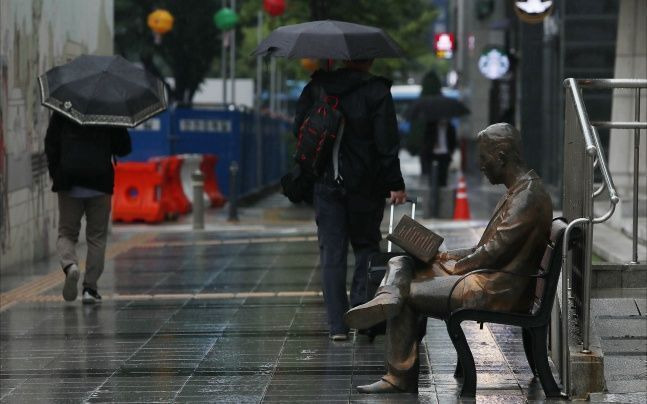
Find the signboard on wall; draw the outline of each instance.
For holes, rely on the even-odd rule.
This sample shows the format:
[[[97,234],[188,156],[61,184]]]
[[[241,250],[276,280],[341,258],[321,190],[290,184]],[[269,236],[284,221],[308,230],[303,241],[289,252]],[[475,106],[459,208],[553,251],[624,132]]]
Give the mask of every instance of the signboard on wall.
[[[526,0],[524,1],[515,1],[514,6],[515,12],[521,21],[528,23],[534,24],[542,22],[546,17],[552,13],[554,1],[530,0]]]
[[[510,60],[506,52],[499,48],[494,46],[489,46],[484,49],[478,60],[479,71],[488,79],[495,80],[502,78],[508,71],[510,67]]]
[[[439,33],[435,34],[434,41],[434,47],[436,52],[436,56],[440,58],[449,59],[453,56],[455,42],[453,33],[443,32]]]

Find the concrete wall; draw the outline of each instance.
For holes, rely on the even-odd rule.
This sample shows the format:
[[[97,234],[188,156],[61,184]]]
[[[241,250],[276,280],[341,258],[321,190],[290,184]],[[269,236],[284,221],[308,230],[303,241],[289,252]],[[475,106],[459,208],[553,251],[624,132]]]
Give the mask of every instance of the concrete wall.
[[[643,79],[647,78],[647,2],[643,0],[621,0],[620,5],[616,53],[615,77],[620,79],[637,78]],[[634,164],[634,130],[611,130],[609,161],[610,170],[622,201],[619,207],[619,211],[614,214],[612,221],[617,221],[631,216],[632,204],[631,205]],[[635,94],[633,90],[621,89],[614,92],[612,115],[612,121],[635,121]],[[639,196],[641,205],[647,205],[647,151],[647,131],[643,130],[640,133],[640,189]],[[640,121],[647,122],[647,90],[643,89],[641,93],[640,110]],[[641,206],[639,215],[645,217],[645,206]]]
[[[113,54],[113,0],[1,0],[0,5],[0,264],[0,270],[22,263],[33,262],[54,252],[57,228],[57,208],[55,195],[50,191],[51,185],[44,156],[44,138],[50,112],[40,105],[37,77],[53,66],[64,63],[81,53],[100,54]]]

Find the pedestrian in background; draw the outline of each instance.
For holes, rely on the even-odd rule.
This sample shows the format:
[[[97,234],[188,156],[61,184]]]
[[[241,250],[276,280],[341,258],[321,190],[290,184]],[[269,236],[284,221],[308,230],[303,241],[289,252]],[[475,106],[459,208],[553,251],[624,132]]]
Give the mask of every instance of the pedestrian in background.
[[[63,296],[66,301],[74,301],[78,293],[78,280],[80,276],[76,251],[82,216],[86,217],[86,235],[87,247],[86,268],[83,283],[82,302],[86,304],[98,303],[102,300],[98,292],[97,282],[103,271],[107,236],[114,182],[113,156],[125,156],[131,152],[131,142],[129,134],[125,128],[100,125],[80,125],[55,111],[50,120],[45,139],[45,151],[47,156],[49,173],[53,182],[52,191],[58,193],[59,226],[58,231],[57,247],[62,268],[66,276],[63,289]]]
[[[446,187],[448,178],[449,167],[452,160],[452,156],[456,147],[456,131],[454,126],[449,119],[443,119],[438,121],[430,121],[425,124],[425,133],[423,137],[420,155],[421,162],[423,167],[423,174],[427,175],[431,175],[433,171],[433,162],[437,163],[436,179],[439,187]]]
[[[336,182],[331,160],[322,177],[314,183],[314,203],[318,233],[323,290],[328,319],[331,340],[346,340],[349,330],[342,317],[349,307],[346,284],[348,245],[350,241],[355,257],[355,267],[350,292],[350,305],[354,307],[367,301],[366,284],[369,261],[372,255],[378,252],[381,238],[380,226],[383,216],[386,198],[390,198],[391,203],[403,203],[406,199],[405,187],[400,168],[398,127],[392,98],[390,92],[391,80],[369,74],[373,59],[346,61],[343,68],[332,71],[318,70],[312,75],[312,79],[304,89],[297,104],[294,126],[296,136],[310,107],[315,101],[321,86],[329,96],[339,95],[339,108],[346,119],[339,154],[339,173],[344,181]]]

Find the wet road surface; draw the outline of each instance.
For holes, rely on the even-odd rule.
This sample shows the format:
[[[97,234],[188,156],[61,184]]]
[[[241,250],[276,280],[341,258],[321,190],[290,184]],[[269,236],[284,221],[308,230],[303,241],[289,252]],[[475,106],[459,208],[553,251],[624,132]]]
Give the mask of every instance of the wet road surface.
[[[5,403],[103,402],[215,402],[219,403],[358,402],[403,402],[444,403],[456,402],[461,383],[453,377],[456,357],[443,322],[430,320],[421,352],[420,395],[369,396],[357,394],[353,386],[373,382],[383,374],[383,337],[371,343],[366,336],[353,334],[348,342],[329,341],[318,267],[318,252],[314,232],[287,234],[270,229],[262,231],[159,232],[113,241],[105,272],[99,283],[104,302],[97,306],[82,306],[79,300],[66,304],[60,295],[60,275],[34,277],[23,290],[4,290],[1,318],[0,402]],[[510,403],[544,401],[540,385],[532,377],[523,352],[518,329],[466,323],[465,330],[475,358],[478,374],[477,402]],[[479,233],[470,227],[442,229],[448,249],[474,244]]]

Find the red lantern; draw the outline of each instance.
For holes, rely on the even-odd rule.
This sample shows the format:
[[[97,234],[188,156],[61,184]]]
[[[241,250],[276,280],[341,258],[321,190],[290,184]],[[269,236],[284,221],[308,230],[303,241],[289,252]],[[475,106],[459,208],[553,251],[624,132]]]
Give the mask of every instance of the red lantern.
[[[285,0],[263,0],[263,6],[265,10],[269,15],[274,17],[282,15],[285,12],[286,6]]]

